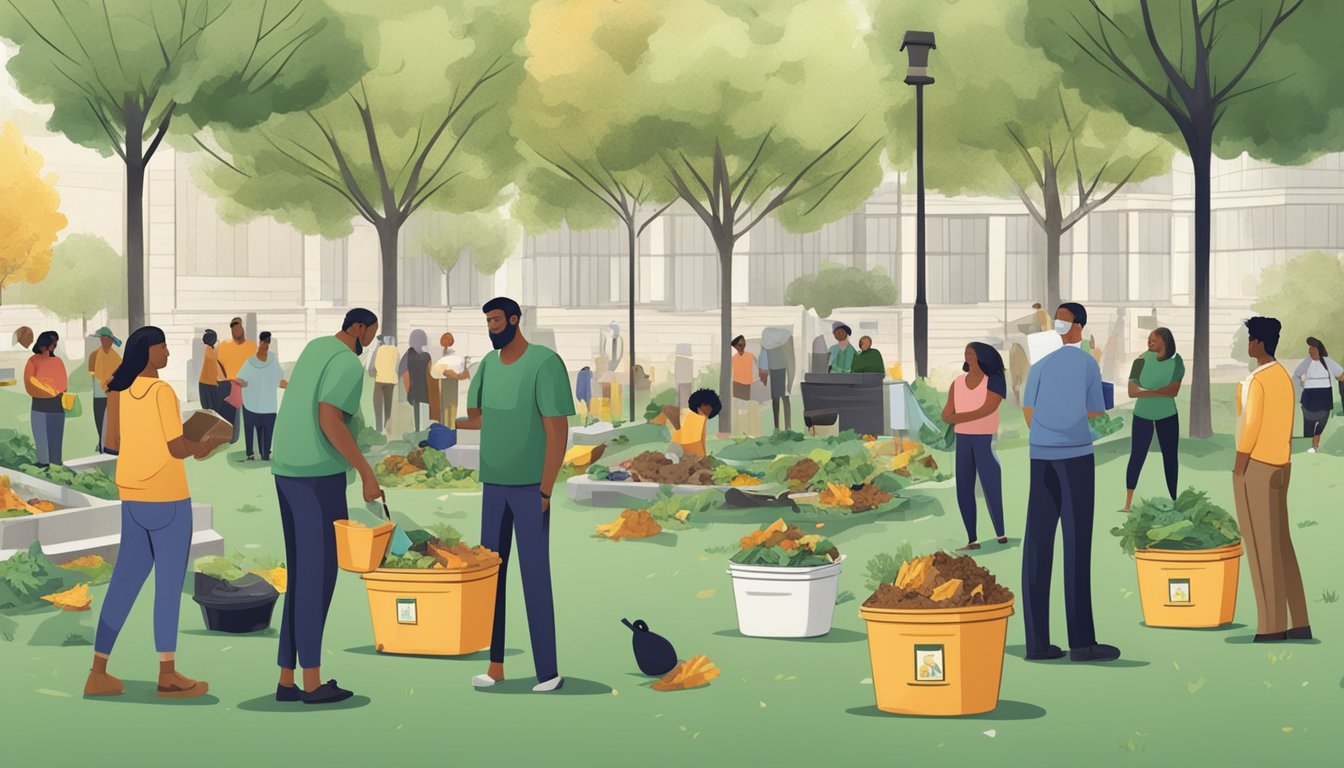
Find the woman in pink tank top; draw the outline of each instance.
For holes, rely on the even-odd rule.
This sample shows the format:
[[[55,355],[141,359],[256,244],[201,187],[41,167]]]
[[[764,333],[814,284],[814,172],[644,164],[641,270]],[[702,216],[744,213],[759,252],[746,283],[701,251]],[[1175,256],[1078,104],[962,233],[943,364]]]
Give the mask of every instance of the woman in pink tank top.
[[[979,342],[972,342],[966,347],[963,374],[954,381],[942,414],[944,422],[953,426],[956,437],[956,482],[958,503],[969,541],[959,551],[980,549],[977,534],[977,519],[975,484],[978,476],[998,542],[1005,545],[1008,541],[1004,527],[1001,467],[992,446],[999,426],[998,408],[1006,396],[1005,368],[1001,356],[992,346]]]

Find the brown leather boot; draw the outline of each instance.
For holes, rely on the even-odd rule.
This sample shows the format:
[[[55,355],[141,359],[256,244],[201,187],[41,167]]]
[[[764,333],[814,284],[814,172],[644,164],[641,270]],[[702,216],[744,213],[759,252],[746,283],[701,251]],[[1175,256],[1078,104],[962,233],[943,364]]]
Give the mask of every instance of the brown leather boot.
[[[89,696],[114,696],[124,694],[124,687],[119,679],[105,672],[91,671],[84,687],[84,695]]]
[[[208,691],[208,683],[190,679],[174,671],[167,674],[161,674],[158,681],[158,696],[162,698],[195,698],[205,695]]]

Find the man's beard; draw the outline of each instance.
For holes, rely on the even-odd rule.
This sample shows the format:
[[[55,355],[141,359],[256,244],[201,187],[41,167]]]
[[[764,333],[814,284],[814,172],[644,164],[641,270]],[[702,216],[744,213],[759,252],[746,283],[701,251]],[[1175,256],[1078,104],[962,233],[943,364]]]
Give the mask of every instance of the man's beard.
[[[508,324],[504,331],[497,334],[492,332],[488,333],[494,349],[499,350],[509,345],[517,335],[518,327],[512,324]]]
[[[354,353],[358,356],[362,355],[364,348],[363,344],[359,338],[355,338],[354,343]]]

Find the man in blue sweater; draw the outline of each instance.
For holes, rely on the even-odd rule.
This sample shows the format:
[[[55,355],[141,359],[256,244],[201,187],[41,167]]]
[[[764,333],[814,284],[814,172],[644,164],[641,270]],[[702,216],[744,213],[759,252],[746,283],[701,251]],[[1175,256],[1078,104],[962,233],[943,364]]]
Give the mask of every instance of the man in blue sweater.
[[[1023,548],[1023,614],[1025,623],[1027,660],[1049,660],[1063,658],[1064,650],[1050,643],[1049,604],[1056,528],[1063,528],[1065,605],[1071,661],[1082,662],[1114,661],[1121,655],[1116,647],[1096,643],[1091,597],[1090,560],[1094,519],[1095,464],[1089,419],[1104,411],[1101,375],[1096,360],[1080,348],[1087,312],[1081,304],[1065,303],[1058,308],[1053,329],[1063,337],[1064,346],[1032,366],[1023,393],[1024,412],[1030,431],[1030,487]]]

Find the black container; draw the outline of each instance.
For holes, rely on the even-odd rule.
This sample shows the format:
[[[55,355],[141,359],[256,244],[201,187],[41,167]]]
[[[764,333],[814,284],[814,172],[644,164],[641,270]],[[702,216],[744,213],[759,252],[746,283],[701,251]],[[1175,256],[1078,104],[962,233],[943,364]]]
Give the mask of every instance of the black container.
[[[648,625],[642,619],[632,622],[622,618],[622,623],[633,631],[632,645],[637,664],[643,674],[655,677],[662,677],[674,669],[678,663],[677,655],[670,641],[659,635],[650,631]]]
[[[275,604],[279,597],[271,597],[264,602],[253,604],[239,604],[223,606],[211,606],[198,599],[207,631],[240,634],[259,632],[269,629]]]
[[[275,604],[280,594],[267,582],[252,573],[232,582],[227,582],[196,572],[194,601],[201,606],[203,617],[207,630],[228,633],[241,634],[263,631],[269,628]]]

